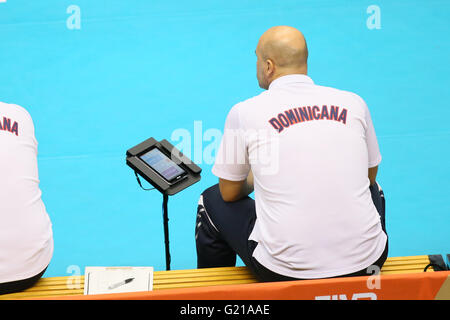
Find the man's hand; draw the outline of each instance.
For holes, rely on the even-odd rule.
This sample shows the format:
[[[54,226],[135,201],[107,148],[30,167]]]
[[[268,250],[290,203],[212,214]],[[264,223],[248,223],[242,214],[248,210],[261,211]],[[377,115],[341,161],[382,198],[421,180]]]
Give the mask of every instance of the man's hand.
[[[253,179],[253,175],[251,170],[246,180],[238,181],[232,181],[219,178],[219,186],[220,192],[222,197],[225,202],[232,202],[237,201],[247,196],[254,191]]]
[[[376,182],[377,170],[378,172],[378,166],[367,169],[369,170],[368,171],[368,175],[370,182],[370,184],[371,186],[375,184]]]

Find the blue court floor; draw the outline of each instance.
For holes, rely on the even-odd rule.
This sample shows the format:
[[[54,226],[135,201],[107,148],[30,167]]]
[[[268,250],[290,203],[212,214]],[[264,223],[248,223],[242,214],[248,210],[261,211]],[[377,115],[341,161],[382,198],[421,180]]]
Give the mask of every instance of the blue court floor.
[[[387,229],[390,236],[390,256],[450,253],[449,159],[450,155],[450,43],[449,0],[373,0],[284,0],[150,1],[88,0],[9,0],[0,3],[0,101],[22,105],[33,116],[39,147],[39,169],[43,198],[53,224],[55,247],[54,256],[45,276],[62,276],[84,271],[85,266],[154,266],[155,270],[165,270],[162,216],[162,196],[156,191],[145,192],[140,189],[133,173],[125,164],[125,150],[148,138],[166,139],[183,148],[203,169],[202,181],[169,199],[170,237],[173,269],[196,268],[194,226],[198,196],[203,189],[218,181],[211,173],[214,149],[218,144],[227,112],[236,103],[261,92],[256,79],[256,58],[254,52],[258,39],[265,30],[276,25],[289,25],[300,29],[306,36],[310,53],[309,74],[316,83],[356,92],[365,99],[371,111],[383,158],[378,179],[387,197]]]

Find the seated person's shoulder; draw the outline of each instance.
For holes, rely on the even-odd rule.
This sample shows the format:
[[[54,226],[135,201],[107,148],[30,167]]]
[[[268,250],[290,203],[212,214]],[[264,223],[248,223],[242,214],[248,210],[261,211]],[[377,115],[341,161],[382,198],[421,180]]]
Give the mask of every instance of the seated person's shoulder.
[[[360,107],[364,109],[367,109],[367,105],[364,99],[356,93],[349,91],[335,88],[322,86],[317,86],[319,89],[324,91],[324,93],[331,97],[335,97],[337,101],[341,101],[341,103],[345,103],[349,104],[349,103],[356,107]]]
[[[16,115],[14,116],[19,117],[22,119],[32,121],[32,118],[30,114],[25,108],[21,106],[16,104],[12,104],[1,102],[0,103],[0,110],[2,110],[6,112],[10,115]]]
[[[260,107],[262,103],[266,103],[270,100],[270,96],[267,91],[264,91],[257,95],[244,100],[237,103],[231,108],[230,112],[242,112],[251,111],[255,108],[256,108]]]

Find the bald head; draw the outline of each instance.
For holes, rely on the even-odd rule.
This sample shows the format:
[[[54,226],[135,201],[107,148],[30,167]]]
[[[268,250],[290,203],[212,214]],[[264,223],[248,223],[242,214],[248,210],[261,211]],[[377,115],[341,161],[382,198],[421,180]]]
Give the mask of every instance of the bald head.
[[[257,66],[258,71],[257,74],[261,87],[267,89],[270,82],[281,76],[289,74],[307,74],[307,65],[308,51],[305,39],[302,33],[298,30],[292,27],[286,26],[277,26],[269,29],[261,36],[256,49],[256,54],[258,59]]]

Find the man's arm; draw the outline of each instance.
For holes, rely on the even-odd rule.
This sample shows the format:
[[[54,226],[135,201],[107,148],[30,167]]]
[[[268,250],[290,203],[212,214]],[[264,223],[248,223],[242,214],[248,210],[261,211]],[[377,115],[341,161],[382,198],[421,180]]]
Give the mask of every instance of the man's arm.
[[[219,178],[219,186],[220,192],[222,197],[225,202],[232,202],[237,201],[247,196],[253,192],[254,188],[252,171],[250,171],[246,179],[241,181],[232,181]]]
[[[368,171],[368,175],[370,182],[370,184],[371,186],[375,184],[376,180],[377,172],[378,170],[378,166],[374,166],[376,167],[369,168]]]

